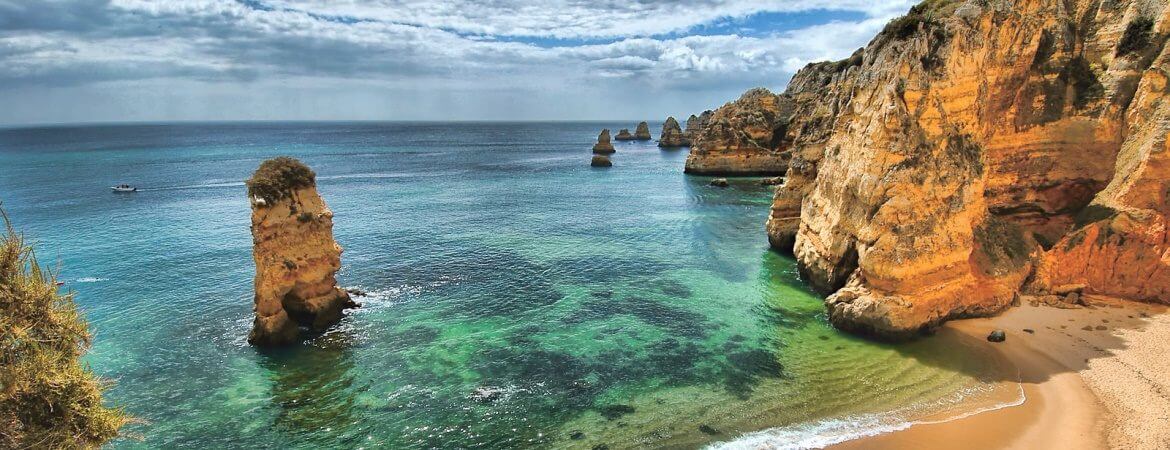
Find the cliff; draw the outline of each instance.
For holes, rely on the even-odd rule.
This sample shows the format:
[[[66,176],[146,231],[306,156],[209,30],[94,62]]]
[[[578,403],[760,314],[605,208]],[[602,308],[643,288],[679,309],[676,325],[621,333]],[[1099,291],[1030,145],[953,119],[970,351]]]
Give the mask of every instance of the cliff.
[[[1170,303],[1170,144],[1166,143],[1170,128],[1170,11],[1165,2],[1138,1],[1042,0],[1023,2],[929,0],[889,24],[877,37],[846,60],[808,65],[794,77],[786,92],[778,97],[756,90],[717,110],[687,159],[688,173],[759,172],[761,165],[747,155],[786,154],[786,182],[776,193],[766,230],[773,247],[795,255],[803,278],[824,294],[831,322],[841,328],[896,340],[929,331],[947,319],[993,314],[1009,305],[1017,291],[1046,292],[1062,285],[1084,284],[1084,292]]]
[[[319,332],[341,319],[343,309],[356,306],[345,291],[337,286],[335,275],[340,268],[341,248],[332,237],[333,215],[316,191],[314,172],[294,158],[280,157],[263,162],[247,183],[252,208],[251,227],[255,265],[255,318],[249,340],[252,345],[280,345],[298,341],[302,326]]]
[[[789,153],[789,143],[784,140],[793,105],[790,99],[775,95],[763,87],[747,91],[739,100],[728,103],[714,111],[691,139],[691,150],[685,165],[685,173],[708,175],[783,175],[788,167]]]

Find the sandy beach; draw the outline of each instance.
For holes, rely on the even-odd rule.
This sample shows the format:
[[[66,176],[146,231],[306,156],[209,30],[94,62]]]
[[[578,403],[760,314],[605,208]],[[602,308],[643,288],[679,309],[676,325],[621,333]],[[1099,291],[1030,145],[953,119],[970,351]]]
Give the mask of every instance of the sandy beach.
[[[832,449],[980,449],[1001,448],[1024,449],[1047,448],[1074,449],[1170,449],[1170,358],[1165,358],[1164,343],[1170,341],[1170,316],[1165,307],[1090,296],[1091,308],[1061,309],[1045,306],[1019,306],[993,318],[964,320],[947,324],[939,333],[955,333],[971,339],[984,339],[994,329],[1007,331],[1006,343],[987,343],[1020,368],[1020,383],[1027,399],[1021,404],[942,423],[922,424],[897,432],[841,443]]]

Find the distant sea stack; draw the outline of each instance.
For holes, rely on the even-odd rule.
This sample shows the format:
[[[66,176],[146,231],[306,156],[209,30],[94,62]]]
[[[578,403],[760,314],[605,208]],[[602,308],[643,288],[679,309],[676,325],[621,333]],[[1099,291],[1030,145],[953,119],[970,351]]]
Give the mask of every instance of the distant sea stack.
[[[338,287],[335,275],[340,268],[341,247],[334,241],[332,233],[332,214],[315,189],[315,172],[298,160],[287,157],[277,157],[263,162],[247,183],[252,212],[253,255],[256,266],[254,285],[255,318],[248,342],[258,346],[272,346],[294,343],[300,339],[300,327],[307,327],[315,331],[321,331],[340,320],[344,309],[356,306],[347,293]]]
[[[657,145],[662,148],[676,148],[685,146],[685,139],[679,124],[673,116],[667,118],[663,126],[661,136]]]
[[[599,135],[597,143],[593,147],[593,153],[602,155],[615,153],[615,149],[611,142],[610,132],[609,129],[603,129]]]
[[[706,121],[701,118],[697,118],[699,128],[692,134],[690,151],[685,166],[685,173],[705,175],[743,175],[776,176],[786,174],[790,157],[788,150],[789,143],[784,140],[787,130],[787,125],[792,113],[792,102],[763,88],[757,88],[748,91],[735,101],[724,105],[711,113]]]
[[[591,163],[591,167],[612,167],[612,162],[609,156],[604,155],[600,154],[597,154],[592,156]]]
[[[651,140],[652,138],[647,122],[643,121],[637,125],[635,133],[635,139],[640,140]]]
[[[628,131],[630,130],[622,128],[616,136],[614,136],[614,140],[619,141],[630,141],[635,140],[635,136]]]
[[[711,110],[703,111],[702,116],[691,115],[687,119],[687,129],[682,131],[682,142],[688,146],[695,143],[695,138],[698,137],[698,130],[702,129],[704,123],[711,118]]]

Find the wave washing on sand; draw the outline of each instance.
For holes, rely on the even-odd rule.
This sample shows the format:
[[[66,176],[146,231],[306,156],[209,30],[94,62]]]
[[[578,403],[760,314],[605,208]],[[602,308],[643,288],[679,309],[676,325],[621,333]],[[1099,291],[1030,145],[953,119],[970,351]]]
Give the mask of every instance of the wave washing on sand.
[[[943,423],[963,419],[987,412],[1023,405],[1026,399],[1022,384],[1016,383],[1018,395],[1014,400],[976,409],[941,419],[906,420],[901,418],[898,413],[914,408],[904,408],[890,413],[847,417],[791,426],[774,428],[742,435],[734,440],[710,445],[706,450],[730,450],[749,449],[794,450],[819,449],[849,441],[904,430],[917,425],[925,425]]]

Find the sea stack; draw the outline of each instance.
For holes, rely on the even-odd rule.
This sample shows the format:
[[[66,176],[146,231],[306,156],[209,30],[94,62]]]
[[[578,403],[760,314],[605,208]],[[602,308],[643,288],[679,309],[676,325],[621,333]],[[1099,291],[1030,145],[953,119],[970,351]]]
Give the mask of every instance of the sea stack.
[[[610,132],[609,129],[603,129],[599,135],[597,143],[593,147],[593,153],[602,155],[615,153],[615,149],[611,142]]]
[[[651,140],[652,138],[647,122],[643,121],[637,125],[635,133],[635,139],[640,140]]]
[[[252,212],[251,221],[254,260],[256,265],[254,307],[255,317],[248,343],[259,346],[273,346],[294,343],[300,339],[302,326],[319,332],[340,320],[344,309],[356,306],[346,291],[338,287],[335,275],[340,268],[341,247],[334,241],[332,233],[333,215],[315,189],[315,172],[295,158],[279,157],[263,162],[247,183]]]
[[[616,136],[614,136],[614,140],[619,141],[628,141],[635,140],[635,136],[628,131],[630,130],[622,128]]]
[[[591,167],[612,167],[612,161],[607,155],[597,154],[592,157],[591,163]]]
[[[683,133],[677,120],[673,117],[668,117],[663,126],[661,135],[658,144],[660,148],[676,148],[685,146]]]
[[[709,114],[706,123],[701,118],[697,118],[698,126],[691,138],[691,150],[685,165],[685,173],[705,175],[777,176],[785,174],[790,157],[785,136],[792,109],[792,102],[763,88],[755,88],[744,93],[738,100],[728,103]],[[688,134],[691,129],[688,122]]]

